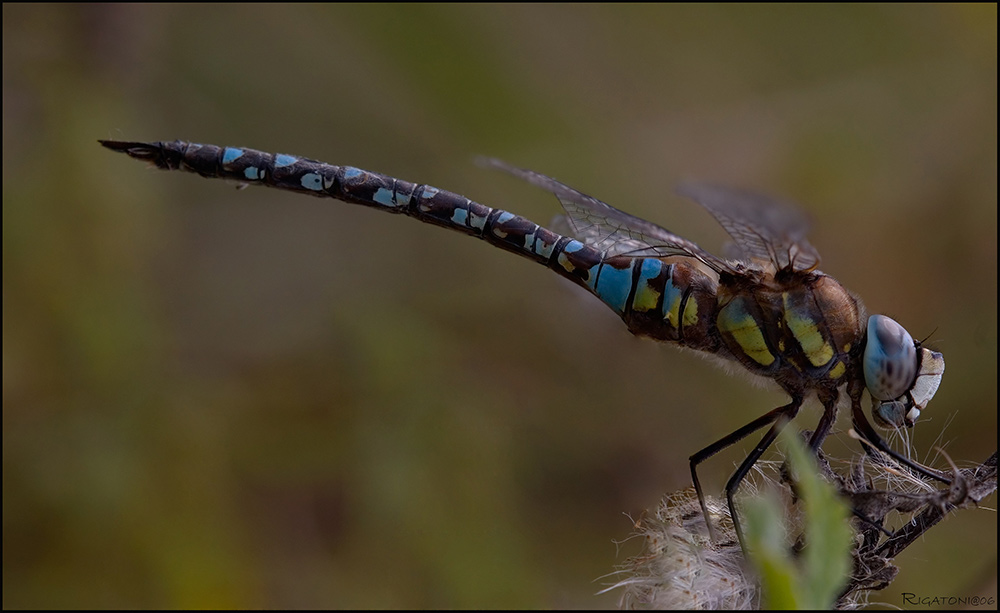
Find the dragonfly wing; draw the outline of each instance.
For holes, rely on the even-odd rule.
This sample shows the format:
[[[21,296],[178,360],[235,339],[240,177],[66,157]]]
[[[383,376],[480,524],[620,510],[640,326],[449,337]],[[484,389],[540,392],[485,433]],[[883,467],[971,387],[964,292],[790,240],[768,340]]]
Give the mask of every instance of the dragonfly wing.
[[[582,224],[579,218],[575,219],[568,214],[555,216],[550,225],[549,229],[563,235],[574,237],[608,255],[635,255],[639,256],[656,255],[654,247],[648,242],[638,239],[626,237],[622,231],[614,231],[600,224]],[[573,204],[567,205],[564,201],[559,199],[564,208]]]
[[[798,207],[760,194],[707,183],[682,183],[676,190],[678,194],[690,198],[708,210],[729,234],[743,255],[743,259],[753,262],[771,262],[776,270],[787,269],[806,271],[815,268],[820,262],[819,254],[806,238],[809,225],[808,218]]]
[[[480,164],[502,170],[553,193],[559,200],[567,214],[565,218],[574,237],[603,252],[608,257],[617,255],[633,257],[658,257],[681,256],[694,257],[716,271],[732,271],[728,263],[702,249],[697,245],[657,225],[619,210],[597,199],[582,193],[554,179],[536,172],[515,167],[495,159],[481,159]]]

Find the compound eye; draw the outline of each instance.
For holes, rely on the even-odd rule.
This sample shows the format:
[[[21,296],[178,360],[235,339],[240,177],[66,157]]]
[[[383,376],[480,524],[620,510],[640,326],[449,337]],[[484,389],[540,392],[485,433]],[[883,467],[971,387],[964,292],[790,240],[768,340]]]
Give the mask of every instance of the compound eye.
[[[863,369],[867,388],[874,399],[888,401],[898,399],[911,389],[917,374],[918,364],[916,347],[911,336],[900,324],[888,317],[880,315],[874,315],[869,318],[867,326],[867,342],[864,353]]]

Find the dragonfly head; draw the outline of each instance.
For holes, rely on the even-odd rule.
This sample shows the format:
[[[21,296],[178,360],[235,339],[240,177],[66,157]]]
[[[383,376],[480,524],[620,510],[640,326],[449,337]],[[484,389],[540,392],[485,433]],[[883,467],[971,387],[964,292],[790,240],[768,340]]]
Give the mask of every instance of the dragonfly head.
[[[921,347],[899,323],[888,317],[880,315],[874,315],[869,318],[867,326],[867,341],[864,352],[863,369],[867,388],[873,399],[872,415],[877,425],[886,428],[912,427],[922,411],[938,389],[944,370],[943,354]]]

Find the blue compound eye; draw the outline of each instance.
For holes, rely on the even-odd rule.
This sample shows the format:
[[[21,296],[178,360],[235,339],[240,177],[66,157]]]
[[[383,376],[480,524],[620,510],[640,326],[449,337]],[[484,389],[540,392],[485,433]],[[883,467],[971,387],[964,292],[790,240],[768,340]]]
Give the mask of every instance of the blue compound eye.
[[[863,369],[867,388],[874,399],[882,401],[897,400],[912,388],[917,375],[918,363],[916,347],[911,336],[900,324],[888,317],[880,315],[874,315],[869,318],[867,326],[867,342],[864,353]]]

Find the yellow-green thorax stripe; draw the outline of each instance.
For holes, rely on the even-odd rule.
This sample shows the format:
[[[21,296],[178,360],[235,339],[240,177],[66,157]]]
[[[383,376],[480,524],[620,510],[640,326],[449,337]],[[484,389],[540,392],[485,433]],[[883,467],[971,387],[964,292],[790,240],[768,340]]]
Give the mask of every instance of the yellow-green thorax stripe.
[[[834,349],[824,337],[817,324],[804,309],[798,308],[790,300],[789,295],[786,291],[782,294],[784,310],[783,317],[788,328],[799,344],[810,363],[815,367],[820,367],[828,364],[834,355]]]
[[[763,366],[770,366],[776,359],[767,344],[762,330],[752,315],[748,312],[745,302],[746,298],[736,297],[723,307],[719,312],[717,320],[718,329],[724,333],[730,335],[747,357]]]

